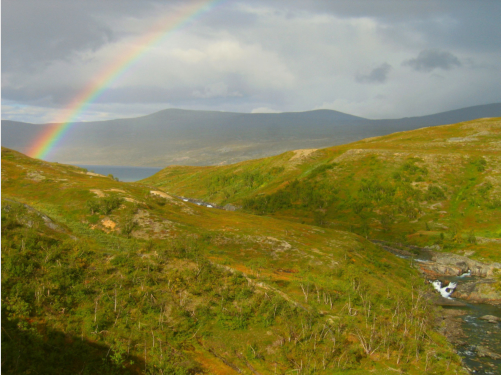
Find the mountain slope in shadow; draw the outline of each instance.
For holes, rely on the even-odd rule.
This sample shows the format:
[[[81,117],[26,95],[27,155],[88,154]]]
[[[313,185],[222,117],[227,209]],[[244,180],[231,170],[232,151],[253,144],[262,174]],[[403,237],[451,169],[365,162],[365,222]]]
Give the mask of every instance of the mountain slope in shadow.
[[[105,165],[163,166],[176,164],[183,165],[211,165],[226,164],[279,154],[286,151],[305,148],[320,148],[352,142],[365,138],[424,127],[468,121],[482,117],[501,117],[501,103],[487,105],[470,107],[427,116],[385,120],[371,120],[331,110],[267,114],[258,114],[168,109],[142,117],[73,124],[62,140],[49,156],[49,160],[78,164]],[[51,124],[38,125],[6,120],[2,120],[2,146],[26,153],[35,140],[42,135]]]

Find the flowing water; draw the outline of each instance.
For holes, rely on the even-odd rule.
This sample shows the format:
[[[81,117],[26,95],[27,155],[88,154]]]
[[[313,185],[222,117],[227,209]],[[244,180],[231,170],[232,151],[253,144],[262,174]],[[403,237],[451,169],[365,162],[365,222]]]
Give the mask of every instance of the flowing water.
[[[496,360],[488,357],[478,357],[476,351],[477,346],[488,347],[490,351],[497,353],[501,353],[501,325],[499,322],[495,323],[490,323],[479,318],[486,315],[492,315],[501,317],[501,308],[486,304],[468,304],[466,308],[467,314],[461,317],[463,321],[462,328],[466,336],[467,343],[457,347],[458,351],[467,367],[471,369],[473,373],[480,374],[501,374],[501,359]]]
[[[480,318],[487,315],[491,315],[501,318],[501,308],[497,306],[486,304],[474,304],[458,298],[454,298],[454,290],[457,285],[466,282],[479,280],[482,278],[471,276],[469,272],[460,276],[444,276],[437,280],[430,281],[434,287],[443,297],[457,300],[466,304],[466,306],[457,307],[451,306],[444,306],[444,309],[458,309],[466,312],[465,314],[459,317],[462,321],[461,327],[465,335],[463,344],[456,345],[456,349],[466,367],[474,374],[490,374],[501,375],[501,359],[495,359],[486,356],[482,357],[478,356],[477,347],[480,346],[487,348],[490,352],[501,354],[501,322],[491,323]],[[431,254],[429,251],[421,251],[415,256],[411,257],[399,254],[395,254],[402,258],[408,259],[412,262],[431,261]]]
[[[462,357],[464,364],[475,374],[501,374],[501,359],[493,359],[489,357],[479,357],[477,354],[477,346],[482,346],[487,348],[492,352],[497,353],[501,353],[501,322],[491,323],[480,318],[487,315],[491,315],[501,318],[501,308],[497,306],[486,304],[472,304],[460,299],[455,299],[466,303],[467,307],[459,307],[460,310],[466,311],[466,315],[460,316],[462,320],[462,329],[466,337],[464,338],[465,344],[461,345],[457,345],[458,354]],[[478,280],[481,278],[475,277],[463,276],[455,277],[442,277],[443,283],[458,283]],[[449,309],[455,309],[455,307],[443,307]]]

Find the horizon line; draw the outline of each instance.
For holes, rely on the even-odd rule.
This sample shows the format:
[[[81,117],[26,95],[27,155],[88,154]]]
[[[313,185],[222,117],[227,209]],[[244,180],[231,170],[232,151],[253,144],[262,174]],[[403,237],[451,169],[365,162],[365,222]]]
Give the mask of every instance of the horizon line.
[[[350,116],[372,121],[385,120],[393,120],[431,116],[463,109],[501,104],[501,102],[489,103],[457,108],[449,110],[416,116],[408,116],[392,118],[371,119],[329,108],[318,108],[309,110],[297,111],[267,112],[239,112],[220,110],[194,109],[182,108],[175,107],[162,109],[157,111],[141,115],[137,115],[129,117],[119,117],[110,119],[100,120],[78,121],[73,124],[82,123],[91,123],[112,121],[130,119],[136,119],[153,115],[165,111],[172,110],[176,110],[194,112],[208,112],[221,113],[236,114],[259,115],[276,115],[290,113],[303,113],[319,111],[329,111],[341,113]],[[8,121],[19,122],[34,125],[51,125],[64,124],[64,122],[33,123],[24,121],[0,118],[1,121]]]

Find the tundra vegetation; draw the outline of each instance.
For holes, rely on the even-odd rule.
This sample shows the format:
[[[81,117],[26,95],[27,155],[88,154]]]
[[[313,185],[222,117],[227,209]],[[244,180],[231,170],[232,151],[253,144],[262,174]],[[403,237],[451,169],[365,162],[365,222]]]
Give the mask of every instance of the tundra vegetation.
[[[241,207],[245,212],[354,232],[364,237],[421,246],[431,246],[462,254],[466,251],[475,259],[487,261],[499,261],[499,239],[501,235],[501,119],[491,118],[450,125],[426,128],[367,139],[354,143],[301,154],[301,150],[288,152],[278,156],[219,167],[168,167],[144,181],[167,191],[213,202],[221,205],[232,204]],[[248,179],[254,175],[261,175],[262,179]]]
[[[461,374],[461,361],[445,338],[433,329],[435,310],[422,296],[430,288],[408,264],[365,239],[382,238],[418,243],[437,243],[450,250],[473,248],[483,257],[496,257],[492,246],[482,239],[497,237],[498,209],[499,161],[494,146],[501,140],[499,120],[483,120],[469,124],[490,140],[479,155],[457,142],[446,142],[446,137],[470,137],[460,131],[462,124],[398,134],[345,146],[299,154],[290,152],[279,156],[220,168],[169,168],[141,183],[125,183],[87,173],[80,168],[35,160],[3,147],[2,153],[2,369],[5,373],[160,374],[262,374],[409,373]],[[168,192],[224,204],[231,203],[244,207],[236,212],[204,208],[170,196]],[[440,152],[425,148],[434,140]]]

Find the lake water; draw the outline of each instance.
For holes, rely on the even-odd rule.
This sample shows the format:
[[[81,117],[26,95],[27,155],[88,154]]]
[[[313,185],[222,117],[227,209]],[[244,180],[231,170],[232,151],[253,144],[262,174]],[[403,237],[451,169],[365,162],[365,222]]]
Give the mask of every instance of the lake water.
[[[76,166],[80,167],[85,168],[90,171],[107,176],[107,175],[111,174],[116,177],[121,181],[128,182],[132,182],[137,181],[151,176],[164,168],[156,167],[146,167],[124,166],[98,165],[83,165],[79,164]]]

